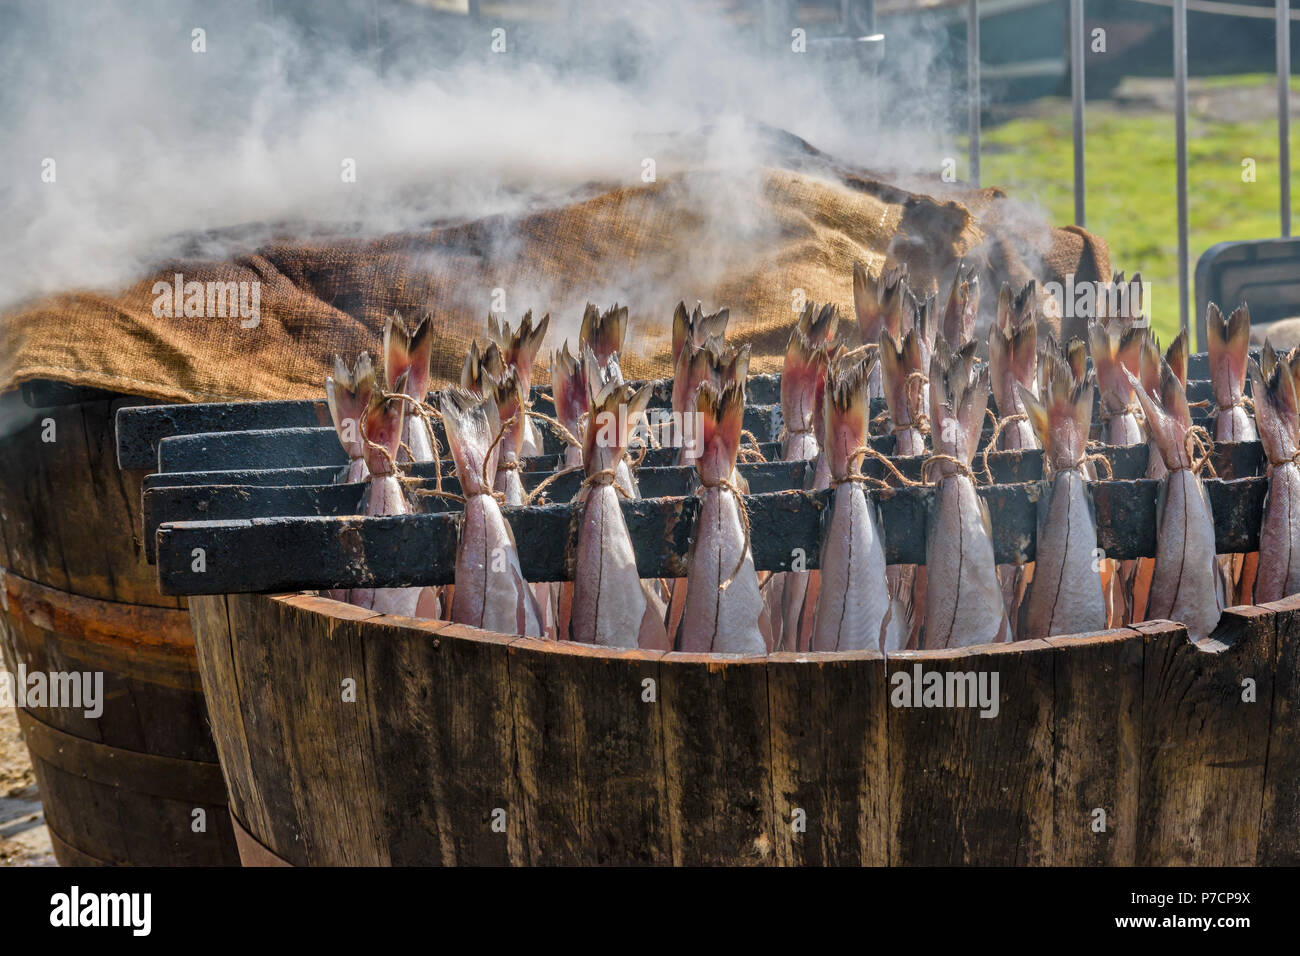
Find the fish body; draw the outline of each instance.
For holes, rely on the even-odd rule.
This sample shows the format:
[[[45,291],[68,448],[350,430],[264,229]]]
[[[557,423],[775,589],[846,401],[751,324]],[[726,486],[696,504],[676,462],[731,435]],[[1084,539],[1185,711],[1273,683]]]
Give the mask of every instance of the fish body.
[[[343,479],[347,484],[366,480],[370,474],[365,459],[365,444],[362,435],[362,420],[376,384],[373,362],[367,352],[362,352],[353,368],[349,369],[341,357],[335,355],[333,374],[327,375],[325,385],[327,403],[336,432],[349,460]]]
[[[430,383],[433,339],[431,318],[427,316],[414,325],[408,326],[398,313],[394,313],[385,324],[383,343],[385,358],[385,373],[390,386],[405,375],[405,385],[402,392],[416,403],[424,403]],[[432,433],[428,423],[422,416],[412,413],[413,403],[404,419],[402,444],[399,449],[399,461],[427,462],[434,460],[435,452]]]
[[[1183,387],[1167,363],[1162,363],[1159,397],[1153,396],[1132,373],[1128,374],[1169,473],[1162,480],[1158,502],[1157,546],[1146,611],[1147,618],[1176,620],[1184,625],[1193,639],[1205,638],[1216,627],[1224,605],[1224,583],[1216,556],[1213,518],[1210,503],[1189,456],[1186,437],[1192,423]]]
[[[1243,404],[1250,334],[1250,314],[1244,303],[1225,320],[1217,306],[1211,302],[1207,309],[1206,324],[1211,382],[1217,408],[1215,415],[1216,440],[1237,442],[1258,440],[1255,423]]]
[[[1039,524],[1033,576],[1026,613],[1024,637],[1035,638],[1103,630],[1107,623],[1107,606],[1101,578],[1101,565],[1096,555],[1097,535],[1084,469],[1094,390],[1091,378],[1077,379],[1071,365],[1047,358],[1041,397],[1021,386],[1021,398],[1052,477],[1048,492],[1039,499]]]
[[[883,541],[874,505],[869,502],[859,481],[854,480],[858,450],[866,445],[869,408],[868,378],[875,359],[868,359],[827,383],[823,431],[833,492],[831,517],[822,541],[818,597],[810,642],[813,651],[880,649],[891,618],[891,603],[887,585]]]
[[[624,463],[629,421],[643,412],[650,398],[649,385],[635,392],[619,379],[601,380],[595,356],[588,347],[586,354],[592,423],[583,436],[583,452],[587,481],[580,496],[583,511],[579,530],[570,625],[572,640],[606,646],[666,649],[669,645],[663,619],[665,607],[656,590],[638,576],[631,539],[620,506],[616,463]]]
[[[1300,400],[1297,396],[1295,371],[1300,370],[1300,352],[1294,351],[1288,356],[1277,356],[1267,341],[1262,350],[1260,363],[1249,361],[1249,372],[1255,405],[1258,434],[1269,462],[1269,486],[1260,533],[1259,558],[1254,590],[1255,603],[1267,603],[1300,592],[1300,467],[1296,464],[1300,453]]]
[[[491,492],[495,480],[499,449],[491,446],[496,430],[488,412],[496,408],[460,389],[444,392],[440,401],[442,417],[465,502],[457,551],[451,618],[454,622],[502,632],[542,637],[545,633],[542,612],[527,581],[523,577],[513,534]]]
[[[403,430],[406,402],[376,388],[371,393],[363,418],[363,435],[366,442],[365,455],[370,476],[363,511],[368,516],[392,516],[410,513],[410,507],[397,474],[396,463],[398,448]],[[361,588],[352,590],[346,599],[351,603],[385,613],[409,616],[438,616],[437,600],[432,588],[409,587],[405,588]],[[400,394],[406,383],[404,371],[395,384]]]
[[[700,389],[696,404],[703,425],[702,453],[695,463],[702,486],[700,506],[688,563],[687,589],[677,642],[680,651],[764,654],[768,643],[758,623],[765,611],[738,497],[725,483],[734,470],[744,409],[743,383],[732,381],[719,390],[707,382]]]
[[[926,648],[966,646],[1006,640],[1010,634],[1003,595],[996,573],[988,508],[978,494],[968,471],[982,427],[989,391],[989,372],[986,367],[977,375],[973,371],[974,342],[956,353],[949,353],[945,343],[933,356],[930,367],[932,438],[936,440],[936,452],[966,465],[967,472],[942,458],[934,470],[939,476],[935,507],[927,533],[927,553],[924,640]]]

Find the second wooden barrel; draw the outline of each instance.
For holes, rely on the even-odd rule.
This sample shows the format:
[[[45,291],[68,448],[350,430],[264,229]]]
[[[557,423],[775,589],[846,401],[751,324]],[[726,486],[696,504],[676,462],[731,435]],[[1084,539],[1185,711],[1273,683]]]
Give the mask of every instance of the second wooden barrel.
[[[12,683],[21,678],[28,698],[17,712],[38,781],[56,857],[62,865],[239,865],[184,601],[159,595],[153,570],[141,558],[139,476],[120,472],[115,458],[114,413],[126,400],[109,396],[30,409],[15,392],[0,396],[0,648]],[[74,676],[92,696],[99,681],[98,713],[84,706],[49,706],[67,703]],[[66,695],[51,701],[51,674]]]

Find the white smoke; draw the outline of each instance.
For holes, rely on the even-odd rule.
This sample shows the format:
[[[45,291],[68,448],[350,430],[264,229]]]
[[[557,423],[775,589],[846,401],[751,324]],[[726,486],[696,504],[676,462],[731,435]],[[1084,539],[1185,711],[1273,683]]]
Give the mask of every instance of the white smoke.
[[[0,7],[0,208],[7,214],[0,235],[0,308],[66,288],[118,288],[167,255],[222,252],[275,234],[296,236],[318,226],[374,234],[443,221],[519,212],[591,184],[636,185],[646,156],[672,135],[707,127],[709,157],[735,170],[731,188],[710,195],[704,214],[743,230],[747,176],[764,149],[750,120],[786,129],[839,156],[872,168],[936,173],[948,146],[949,75],[932,37],[891,35],[884,70],[875,79],[841,60],[771,48],[713,4],[675,0],[578,4],[585,16],[533,33],[506,26],[504,53],[491,52],[493,23],[448,22],[414,3],[355,0],[334,3],[174,0],[99,2],[28,0]],[[346,162],[355,163],[355,182],[343,182]],[[200,29],[206,52],[194,51]]]

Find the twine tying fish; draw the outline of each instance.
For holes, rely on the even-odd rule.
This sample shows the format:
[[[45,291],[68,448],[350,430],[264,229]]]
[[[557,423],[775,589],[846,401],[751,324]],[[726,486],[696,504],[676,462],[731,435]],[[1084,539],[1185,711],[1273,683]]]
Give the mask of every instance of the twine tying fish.
[[[741,571],[751,546],[750,519],[741,491],[727,479],[723,478],[714,483],[707,483],[701,476],[701,482],[704,489],[715,488],[721,488],[730,491],[735,498],[737,509],[743,532],[743,545],[736,565],[726,580],[719,585],[719,592],[725,592]]]
[[[552,426],[563,441],[567,444],[575,447],[582,448],[582,442],[568,430],[566,426],[553,417],[537,411],[529,407],[526,411],[526,415],[540,420]]]
[[[1135,401],[1129,403],[1114,411],[1108,411],[1105,407],[1104,402],[1101,412],[1100,419],[1103,424],[1109,423],[1114,418],[1126,415],[1133,415],[1135,419],[1141,421],[1145,419],[1139,402]]]
[[[433,460],[435,467],[435,488],[441,491],[443,479],[441,465],[442,449],[432,425],[435,420],[440,422],[444,419],[438,410],[424,401],[415,398],[404,393],[394,393],[385,397],[395,397],[405,402],[415,414],[419,416],[429,427],[429,434],[433,448]],[[403,442],[402,447],[406,449],[413,462],[415,458]]]
[[[1190,464],[1188,468],[1195,474],[1199,475],[1202,470],[1208,468],[1211,477],[1217,477],[1217,472],[1212,464],[1213,442],[1207,430],[1202,426],[1192,426],[1187,431],[1184,437],[1184,449]],[[1169,468],[1172,473],[1182,468]]]
[[[860,446],[850,455],[849,462],[851,468],[854,459],[859,458],[865,459],[869,458],[881,462],[899,483],[904,486],[920,486],[925,483],[915,481],[909,478],[900,471],[891,459],[869,446]]]
[[[1026,413],[1016,413],[1000,419],[986,408],[986,414],[993,420],[994,426],[992,433],[988,442],[984,447],[981,455],[982,469],[989,485],[994,483],[988,461],[988,456],[991,450],[996,450],[997,441],[1005,428],[1012,424],[1022,421],[1029,421]]]
[[[925,478],[928,470],[933,464],[946,462],[955,466],[959,474],[967,477],[976,484],[976,477],[967,462],[957,457],[941,453],[936,453],[923,460],[921,468],[921,485],[933,484]]]
[[[620,495],[627,499],[631,500],[631,496],[617,483],[617,470],[613,468],[607,468],[587,476],[582,483],[582,487],[595,486],[611,486]],[[578,470],[574,468],[565,470]]]
[[[748,430],[742,429],[740,435],[742,442],[746,440],[754,447],[746,449],[742,444],[738,449],[738,455],[742,461],[751,462],[766,462],[767,460],[760,451],[759,446],[760,444],[756,436]]]
[[[920,381],[924,385],[928,384],[928,375],[918,370],[910,373],[904,383],[904,391],[905,405],[911,424],[903,427],[912,427],[924,436],[930,434],[931,428],[930,417],[922,410],[918,410],[917,405],[920,401],[921,389],[916,389],[916,396],[914,400],[911,386],[914,380]],[[897,422],[892,430],[896,433],[901,429]]]
[[[1061,472],[1072,470],[1081,470],[1089,463],[1104,465],[1106,472],[1106,480],[1112,480],[1114,476],[1113,466],[1108,456],[1102,453],[1085,453],[1073,464],[1057,470]]]
[[[885,458],[869,446],[861,445],[848,456],[847,463],[848,473],[842,478],[830,477],[830,487],[834,488],[846,483],[873,483],[873,487],[880,488],[890,488],[889,484],[882,479],[866,475],[859,470],[854,471],[855,463],[873,455],[881,457],[902,481],[908,480]]]
[[[573,465],[558,471],[554,472],[537,485],[538,486],[525,496],[524,505],[530,505],[539,500],[546,487],[564,475],[579,471],[583,469],[584,465]]]
[[[519,413],[515,413],[502,423],[495,437],[489,446],[484,456],[481,468],[482,485],[487,489],[493,484],[488,479],[487,474],[488,464],[494,451],[508,429],[518,421]],[[501,492],[491,491],[493,492],[483,492],[490,494],[501,504],[505,504],[505,495]],[[498,469],[505,468],[510,471],[508,462],[506,463],[498,463]],[[518,467],[517,461],[514,467]]]

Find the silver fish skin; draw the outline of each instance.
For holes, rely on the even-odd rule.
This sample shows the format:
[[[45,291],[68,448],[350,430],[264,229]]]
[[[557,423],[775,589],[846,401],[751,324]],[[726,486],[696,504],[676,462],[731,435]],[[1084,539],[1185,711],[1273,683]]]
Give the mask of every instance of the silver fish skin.
[[[810,571],[785,573],[781,596],[779,624],[774,626],[781,636],[780,648],[787,651],[806,651],[811,635],[813,614],[804,612],[808,601],[808,593],[812,580]],[[810,490],[819,491],[830,487],[830,470],[825,454],[818,454],[814,467]]]
[[[1277,357],[1267,342],[1262,351],[1263,371],[1254,360],[1249,362],[1249,373],[1256,410],[1256,421],[1260,439],[1269,462],[1269,486],[1261,528],[1258,566],[1254,594],[1255,603],[1267,603],[1300,592],[1300,468],[1296,465],[1300,448],[1300,406],[1288,356]]]
[[[1207,637],[1218,624],[1223,608],[1222,582],[1216,560],[1213,518],[1210,504],[1198,477],[1185,467],[1166,475],[1160,493],[1155,566],[1147,609],[1147,618],[1173,620],[1183,624],[1194,641]]]
[[[1213,517],[1210,504],[1199,477],[1192,469],[1184,439],[1191,423],[1184,390],[1167,363],[1161,362],[1160,399],[1152,396],[1132,375],[1128,374],[1169,472],[1161,483],[1158,501],[1157,548],[1146,612],[1148,619],[1167,619],[1181,622],[1195,641],[1207,637],[1218,624],[1224,605],[1224,582],[1216,555]]]
[[[495,500],[490,495],[478,494],[469,498],[465,505],[455,571],[455,585],[451,613],[451,621],[499,633],[541,637],[544,633],[541,615],[533,593],[520,568],[514,537]]]
[[[836,487],[833,497],[833,514],[822,546],[820,594],[813,627],[812,651],[880,649],[890,615],[891,605],[886,583],[883,543],[874,508],[868,501],[861,486],[854,482],[844,482]]]
[[[766,642],[758,625],[758,619],[764,608],[752,557],[746,544],[735,495],[722,487],[708,487],[703,490],[695,541],[690,555],[688,585],[678,644],[681,651],[757,654],[766,653]],[[744,554],[739,571],[725,591],[721,589]]]
[[[935,503],[927,535],[926,590],[924,647],[929,648],[953,647],[1005,641],[1010,635],[1003,594],[996,574],[989,513],[969,476],[940,459]],[[930,368],[932,438],[937,453],[969,464],[976,448],[989,395],[989,371],[987,367],[976,376],[973,366],[974,342],[953,354],[944,346],[933,358]]]
[[[1289,460],[1272,468],[1269,478],[1269,487],[1260,534],[1259,558],[1254,597],[1256,604],[1272,602],[1300,592],[1300,470],[1295,461]]]
[[[1124,446],[1140,444],[1145,440],[1141,429],[1134,414],[1126,412],[1115,415],[1108,420],[1103,427],[1104,443],[1110,445],[1120,445]]]
[[[927,577],[925,627],[925,648],[959,647],[1005,641],[1009,633],[1003,596],[996,574],[987,508],[968,477],[955,474],[940,481],[936,513],[932,518],[927,538]]]
[[[615,489],[610,484],[593,486],[586,498],[578,539],[571,629],[573,640],[602,646],[635,647],[639,645],[639,633],[646,615],[647,603],[637,571],[634,553]]]
[[[1027,609],[1026,638],[1034,638],[1105,630],[1107,615],[1098,562],[1095,557],[1096,532],[1086,480],[1078,468],[1061,471],[1054,477],[1049,490],[1041,501],[1034,576]]]
[[[1242,404],[1235,404],[1227,408],[1219,408],[1215,416],[1215,441],[1230,442],[1247,442],[1259,440],[1255,423]]]

